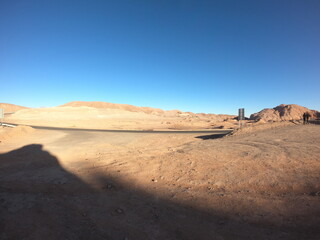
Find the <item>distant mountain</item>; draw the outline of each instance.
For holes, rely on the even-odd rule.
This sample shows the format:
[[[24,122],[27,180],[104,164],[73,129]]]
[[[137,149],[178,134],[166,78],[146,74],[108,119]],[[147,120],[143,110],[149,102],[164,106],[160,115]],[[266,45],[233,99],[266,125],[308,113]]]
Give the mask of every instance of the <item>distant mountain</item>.
[[[103,102],[93,101],[88,102],[84,101],[74,101],[62,105],[58,107],[84,107],[82,106],[97,108],[119,109],[133,112],[143,112],[149,114],[162,114],[165,112],[162,110],[157,108],[145,107],[139,107],[131,105],[125,104],[119,104]]]
[[[29,109],[26,107],[17,105],[5,103],[0,103],[0,109],[4,109],[5,113],[15,112],[19,110],[25,109]]]
[[[268,108],[264,109],[261,111],[257,113],[252,114],[250,117],[251,120],[262,121],[280,121],[297,120],[302,119],[303,113],[308,112],[309,112],[312,118],[320,118],[320,112],[315,110],[311,110],[305,107],[294,104],[288,104],[290,105],[282,104],[272,109]]]
[[[186,117],[190,116],[205,117],[211,116],[212,118],[216,118],[220,120],[222,119],[226,119],[234,117],[234,116],[223,114],[205,114],[203,113],[197,114],[190,112],[183,112],[179,110],[170,110],[166,111],[158,108],[146,107],[141,107],[125,104],[119,104],[104,102],[92,101],[86,102],[88,101],[74,101],[58,106],[59,107],[88,107],[99,108],[114,109],[118,109],[127,111],[132,112],[142,112],[148,114],[159,115],[167,117],[174,117],[179,116]]]

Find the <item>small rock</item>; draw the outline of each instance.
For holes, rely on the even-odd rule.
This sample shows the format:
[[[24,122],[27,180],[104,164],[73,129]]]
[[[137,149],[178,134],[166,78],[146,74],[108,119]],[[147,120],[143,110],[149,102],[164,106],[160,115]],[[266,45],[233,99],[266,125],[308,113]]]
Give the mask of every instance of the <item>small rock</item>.
[[[125,213],[124,212],[124,210],[120,208],[117,208],[115,211],[119,214]]]
[[[156,179],[152,179],[152,182],[157,182],[157,180]]]

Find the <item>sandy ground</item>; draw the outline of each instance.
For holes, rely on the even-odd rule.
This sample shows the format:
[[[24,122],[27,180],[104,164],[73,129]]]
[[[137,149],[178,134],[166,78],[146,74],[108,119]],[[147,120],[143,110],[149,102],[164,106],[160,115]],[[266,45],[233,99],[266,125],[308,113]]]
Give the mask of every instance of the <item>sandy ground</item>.
[[[114,109],[98,108],[82,106],[83,107],[55,107],[49,108],[27,109],[21,110],[5,116],[4,122],[40,126],[66,127],[98,129],[136,129],[140,130],[183,129],[210,129],[223,126],[225,128],[232,128],[237,126],[237,121],[232,119],[235,116],[226,115],[204,114],[183,113],[178,111],[169,111],[162,113],[156,113],[132,112],[121,109]]]
[[[320,207],[320,125],[297,125],[291,124],[239,132],[233,136],[224,137],[194,134],[142,134],[36,130],[28,127],[19,127],[14,130],[5,128],[0,130],[0,239],[119,239],[123,240],[140,239],[320,239]]]

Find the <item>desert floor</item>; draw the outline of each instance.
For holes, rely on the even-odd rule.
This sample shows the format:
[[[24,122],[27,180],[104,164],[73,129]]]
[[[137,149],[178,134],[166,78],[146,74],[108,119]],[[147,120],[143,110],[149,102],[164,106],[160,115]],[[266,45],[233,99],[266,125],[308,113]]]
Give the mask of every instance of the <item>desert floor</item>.
[[[106,129],[125,129],[148,130],[170,130],[168,129],[181,130],[209,129],[218,128],[232,128],[237,127],[238,123],[234,118],[235,116],[226,115],[204,114],[181,113],[177,110],[169,111],[162,113],[150,113],[126,111],[122,109],[104,109],[82,106],[84,107],[58,107],[48,108],[26,109],[11,113],[7,113],[3,122],[40,126],[64,127],[73,128]]]
[[[320,239],[320,125],[295,125],[291,125],[245,132],[221,138],[216,135],[192,134],[116,133],[37,130],[26,127],[18,127],[14,129],[2,128],[0,134],[0,239],[118,239],[122,240],[141,239]]]

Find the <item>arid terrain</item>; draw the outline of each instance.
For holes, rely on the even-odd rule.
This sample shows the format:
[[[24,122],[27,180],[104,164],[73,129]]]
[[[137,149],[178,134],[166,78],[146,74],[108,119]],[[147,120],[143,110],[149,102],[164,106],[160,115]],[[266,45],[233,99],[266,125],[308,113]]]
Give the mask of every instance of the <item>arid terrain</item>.
[[[13,106],[0,104],[0,108],[4,108],[6,113],[5,122],[43,126],[65,127],[82,128],[105,129],[125,129],[148,130],[158,130],[179,129],[181,130],[223,128],[237,127],[238,122],[234,119],[236,116],[221,114],[207,114],[201,113],[197,114],[189,112],[182,112],[178,110],[174,110],[166,111],[159,109],[147,107],[139,107],[123,104],[114,104],[102,102],[72,102],[58,107],[44,108],[22,108],[17,111],[12,111]]]
[[[273,121],[247,120],[245,127],[227,136],[218,133],[121,133],[73,130],[51,130],[37,129],[27,126],[1,127],[0,135],[0,239],[187,239],[320,239],[320,233],[320,124],[302,124],[298,115],[296,119]],[[48,109],[22,109],[5,116],[7,122],[49,126],[99,128],[110,127],[122,129],[207,129],[237,127],[235,116],[194,114],[159,112],[132,112],[121,109],[64,106]],[[86,117],[76,117],[70,113],[64,122],[64,116],[73,111],[87,113]],[[94,118],[96,113],[102,114],[107,123]],[[172,127],[160,122],[170,120],[178,126]],[[113,112],[119,116],[114,115],[108,120],[106,112]],[[135,119],[135,123],[129,119],[129,115]]]

